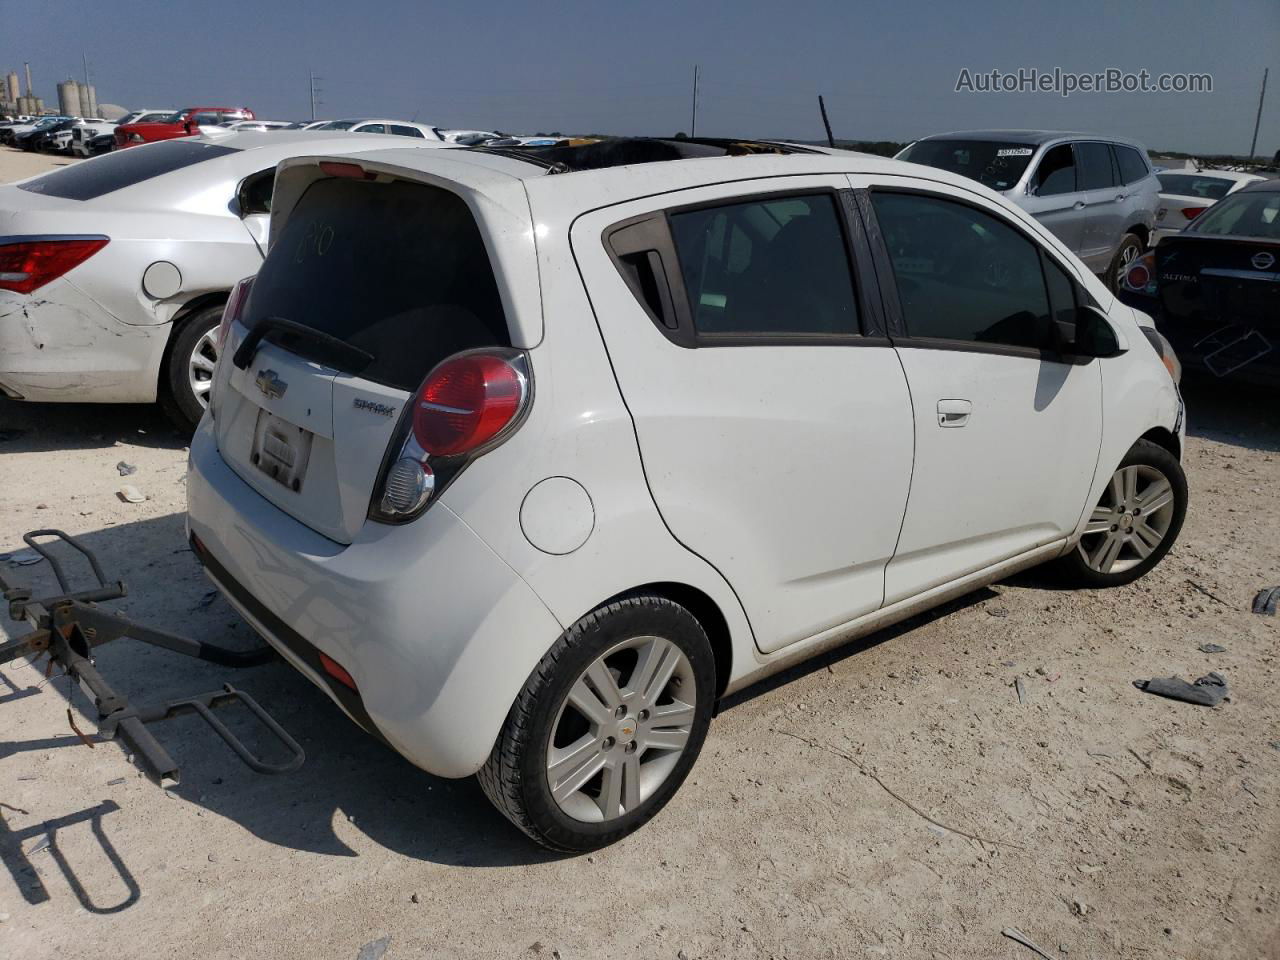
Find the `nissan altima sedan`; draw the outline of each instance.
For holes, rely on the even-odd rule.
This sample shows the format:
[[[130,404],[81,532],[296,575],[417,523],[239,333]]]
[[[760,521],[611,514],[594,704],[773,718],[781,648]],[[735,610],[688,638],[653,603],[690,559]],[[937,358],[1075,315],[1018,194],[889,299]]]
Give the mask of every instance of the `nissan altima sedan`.
[[[0,394],[12,399],[45,402],[160,402],[178,425],[192,430],[206,407],[217,350],[214,334],[230,289],[262,264],[276,164],[286,158],[320,152],[334,156],[369,148],[369,138],[363,135],[280,131],[178,139],[108,154],[0,188]],[[406,140],[405,147],[442,148],[440,140]]]

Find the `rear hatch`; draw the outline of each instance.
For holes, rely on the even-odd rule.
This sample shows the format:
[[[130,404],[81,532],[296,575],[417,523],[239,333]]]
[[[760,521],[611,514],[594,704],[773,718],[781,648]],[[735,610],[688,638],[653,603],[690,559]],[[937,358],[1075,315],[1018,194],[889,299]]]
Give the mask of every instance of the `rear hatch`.
[[[495,273],[481,230],[467,202],[452,190],[382,174],[368,180],[359,166],[342,163],[324,165],[349,174],[329,177],[312,168],[294,168],[294,173],[310,180],[282,223],[273,227],[272,246],[230,335],[219,369],[212,405],[220,454],[238,475],[276,506],[329,539],[349,544],[365,521],[373,490],[403,407],[435,364],[461,350],[512,343]],[[232,361],[233,353],[260,324],[264,332],[261,344],[242,368]]]

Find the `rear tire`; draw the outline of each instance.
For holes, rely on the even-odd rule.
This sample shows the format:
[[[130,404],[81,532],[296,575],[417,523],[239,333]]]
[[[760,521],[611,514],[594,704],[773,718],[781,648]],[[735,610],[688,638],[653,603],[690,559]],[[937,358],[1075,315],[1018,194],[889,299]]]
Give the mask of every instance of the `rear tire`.
[[[566,631],[536,667],[510,711],[489,758],[477,776],[484,793],[509,820],[540,845],[562,852],[582,852],[606,846],[632,833],[655,816],[679,788],[697,758],[709,726],[716,687],[715,660],[705,630],[687,609],[663,597],[634,594],[596,609]]]
[[[188,434],[193,433],[205,410],[217,355],[215,335],[222,316],[223,304],[214,304],[191,313],[181,320],[171,337],[161,377],[160,404],[166,414],[180,430]]]
[[[1175,542],[1184,522],[1188,499],[1188,488],[1182,466],[1169,451],[1147,440],[1139,440],[1124,457],[1104,490],[1098,505],[1094,507],[1079,544],[1057,562],[1059,572],[1073,585],[1091,588],[1104,588],[1128,584],[1143,576],[1160,562]]]
[[[1138,236],[1132,233],[1125,233],[1108,269],[1107,278],[1107,287],[1112,293],[1116,293],[1120,288],[1120,283],[1128,266],[1144,252],[1144,244]]]

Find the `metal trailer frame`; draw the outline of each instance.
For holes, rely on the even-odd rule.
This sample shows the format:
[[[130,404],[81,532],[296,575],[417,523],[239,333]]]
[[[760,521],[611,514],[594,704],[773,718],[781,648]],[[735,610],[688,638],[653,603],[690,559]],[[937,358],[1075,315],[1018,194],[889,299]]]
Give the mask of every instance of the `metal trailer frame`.
[[[225,667],[242,668],[265,664],[277,655],[267,644],[247,651],[238,651],[188,638],[133,621],[122,614],[101,608],[99,603],[125,597],[128,592],[122,580],[109,585],[94,552],[70,535],[53,528],[26,533],[22,540],[49,563],[62,593],[53,596],[33,599],[29,588],[12,584],[0,572],[0,595],[7,601],[11,620],[29,623],[31,632],[0,643],[0,664],[48,653],[51,669],[56,664],[78,683],[97,709],[97,737],[101,742],[119,738],[132,752],[139,766],[157,782],[179,779],[179,766],[146,727],[185,713],[196,713],[255,772],[270,775],[296,771],[306,759],[302,747],[247,693],[227,683],[219,690],[135,707],[124,694],[118,693],[97,668],[93,649],[123,637]],[[281,763],[269,763],[254,754],[211,710],[236,703],[243,704],[287,750],[291,758]],[[42,538],[64,543],[87,559],[98,585],[72,592],[61,563]],[[76,730],[81,739],[92,745],[88,737]]]

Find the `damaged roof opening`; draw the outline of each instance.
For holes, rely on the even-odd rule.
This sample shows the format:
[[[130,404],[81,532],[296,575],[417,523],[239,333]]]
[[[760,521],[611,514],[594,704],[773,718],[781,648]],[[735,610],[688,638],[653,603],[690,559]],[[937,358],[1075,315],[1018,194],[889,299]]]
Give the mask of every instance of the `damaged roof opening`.
[[[635,164],[715,157],[767,154],[781,155],[818,153],[802,146],[764,141],[729,139],[619,138],[567,140],[550,146],[477,146],[470,149],[507,156],[546,167],[550,174],[600,169]]]

